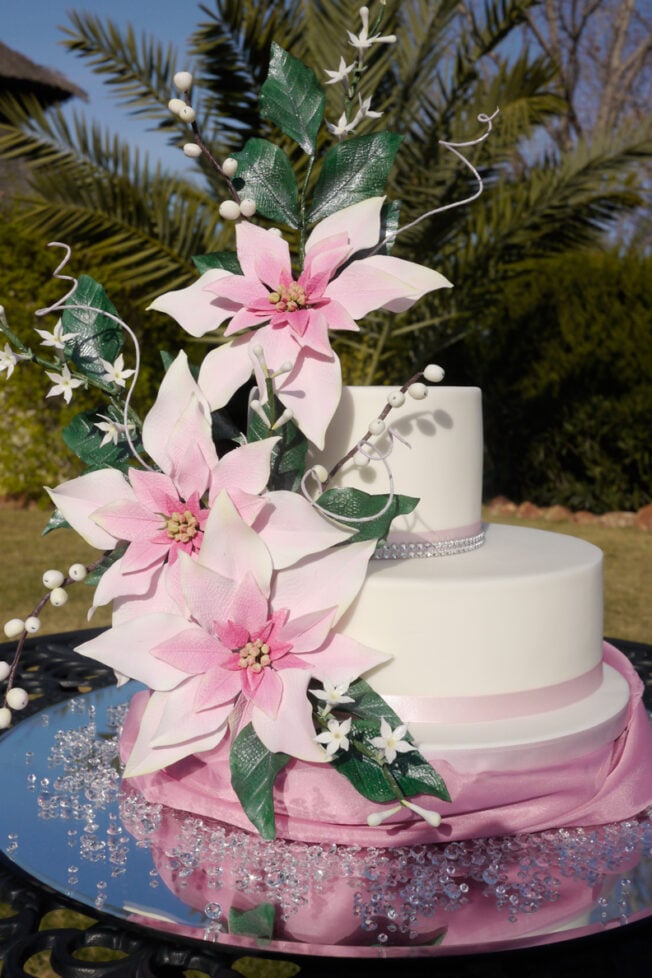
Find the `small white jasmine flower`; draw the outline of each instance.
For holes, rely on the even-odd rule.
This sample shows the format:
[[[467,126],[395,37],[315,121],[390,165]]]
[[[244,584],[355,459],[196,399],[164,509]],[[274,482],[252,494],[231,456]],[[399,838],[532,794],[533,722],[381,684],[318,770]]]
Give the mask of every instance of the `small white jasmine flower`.
[[[46,395],[48,397],[62,395],[66,403],[69,404],[75,389],[83,385],[83,381],[72,377],[68,366],[64,364],[61,373],[46,371],[46,375],[52,381],[54,386],[50,389]]]
[[[328,756],[332,756],[339,750],[348,750],[350,746],[348,736],[351,726],[351,718],[348,718],[341,722],[334,719],[329,720],[328,725],[328,729],[315,737],[317,741],[325,746],[325,749]]]
[[[327,715],[331,709],[338,705],[348,703],[353,703],[354,699],[346,694],[348,691],[348,684],[344,683],[335,685],[328,680],[324,680],[322,690],[312,690],[315,697],[320,700],[324,701],[323,715]],[[326,470],[324,469],[322,482],[326,481],[327,475]]]
[[[361,96],[359,96],[359,103],[360,107],[355,120],[356,124],[364,118],[379,118],[384,114],[381,112],[371,110],[371,96],[363,100]]]
[[[381,735],[371,739],[371,744],[378,749],[383,751],[386,761],[391,764],[396,759],[397,753],[404,753],[415,749],[416,748],[403,738],[407,732],[407,724],[401,724],[393,732],[387,721],[383,718],[381,721]]]
[[[6,343],[3,351],[0,351],[0,372],[5,371],[7,380],[11,376],[19,358],[12,350],[8,343]]]
[[[105,415],[99,414],[98,416],[104,420],[94,423],[94,426],[105,433],[99,447],[103,447],[111,442],[117,446],[120,435],[126,432],[127,428],[133,431],[134,426],[131,422],[126,426]]]
[[[118,387],[126,387],[126,380],[134,374],[134,369],[124,369],[124,357],[120,353],[113,364],[103,359],[101,361],[106,373],[100,378],[107,383],[115,383]]]
[[[339,68],[335,71],[324,69],[325,73],[329,76],[329,80],[324,83],[328,85],[337,83],[341,81],[346,81],[348,76],[355,67],[355,62],[347,66],[344,57],[340,57]]]
[[[336,125],[327,121],[326,125],[329,131],[335,136],[340,137],[346,134],[354,131],[355,125],[355,120],[352,122],[348,122],[345,113],[342,113]]]
[[[43,330],[36,328],[35,330],[42,338],[41,345],[59,350],[64,350],[65,343],[75,338],[80,334],[76,332],[64,334],[61,320],[59,320],[52,331]]]
[[[378,34],[369,37],[369,9],[364,5],[359,11],[362,23],[362,29],[358,35],[353,34],[352,32],[347,30],[349,38],[349,43],[360,52],[367,50],[374,44],[381,43],[391,44],[395,43],[397,39],[395,35],[390,35],[382,36]]]

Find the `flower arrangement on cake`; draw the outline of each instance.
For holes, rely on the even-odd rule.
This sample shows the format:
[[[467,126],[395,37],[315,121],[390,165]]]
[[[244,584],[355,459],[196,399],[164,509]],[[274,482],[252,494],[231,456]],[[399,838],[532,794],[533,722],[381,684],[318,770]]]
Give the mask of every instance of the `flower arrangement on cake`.
[[[101,553],[94,564],[44,574],[47,593],[29,616],[5,623],[5,634],[19,639],[16,659],[1,675],[7,681],[0,728],[28,701],[15,679],[24,639],[40,629],[38,614],[44,603],[64,604],[68,585],[83,580],[95,586],[92,608],[113,602],[112,627],[77,650],[114,668],[120,682],[135,678],[150,689],[124,769],[127,779],[170,769],[186,759],[201,759],[228,743],[231,784],[251,825],[266,837],[274,837],[273,781],[291,759],[331,766],[367,800],[390,805],[387,815],[405,806],[436,827],[441,815],[410,800],[418,794],[448,800],[445,782],[419,752],[407,726],[362,677],[386,657],[338,630],[338,622],[361,588],[371,558],[397,515],[410,513],[419,501],[395,491],[388,462],[373,440],[385,432],[387,413],[410,397],[421,400],[444,372],[433,364],[392,393],[355,448],[387,469],[390,490],[382,495],[328,485],[335,471],[310,462],[310,449],[320,449],[342,393],[341,366],[330,342],[330,331],[352,331],[371,310],[405,311],[427,293],[451,285],[439,271],[392,256],[401,209],[383,193],[401,138],[383,130],[356,137],[360,121],[381,116],[359,90],[373,49],[396,41],[382,33],[383,4],[372,21],[367,7],[361,7],[359,32],[348,31],[353,60],[327,72],[326,84],[342,86],[343,112],[336,123],[324,120],[325,93],[314,71],[275,45],[260,101],[260,113],[303,150],[301,184],[284,149],[269,140],[251,139],[231,158],[218,162],[202,139],[191,100],[193,77],[179,71],[170,110],[189,124],[194,139],[183,148],[189,158],[205,155],[225,181],[221,217],[234,223],[235,251],[198,256],[199,279],[189,287],[163,295],[152,303],[195,338],[223,328],[223,342],[209,351],[197,371],[183,352],[167,358],[156,401],[141,422],[130,403],[139,368],[138,342],[99,284],[85,276],[75,279],[63,273],[70,251],[54,275],[72,284],[64,299],[37,314],[60,315],[52,331],[37,329],[44,352],[35,353],[0,319],[6,342],[0,366],[8,378],[22,360],[41,365],[51,384],[46,396],[71,400],[78,388],[97,390],[107,406],[78,414],[62,434],[88,471],[48,491],[56,508],[46,530],[71,527]],[[227,409],[235,393],[253,378],[246,431],[235,427]],[[333,143],[320,157],[316,138],[325,122]],[[125,367],[124,333],[135,343],[135,366]],[[386,813],[374,813],[368,824],[380,824]],[[446,144],[476,173],[453,144]]]

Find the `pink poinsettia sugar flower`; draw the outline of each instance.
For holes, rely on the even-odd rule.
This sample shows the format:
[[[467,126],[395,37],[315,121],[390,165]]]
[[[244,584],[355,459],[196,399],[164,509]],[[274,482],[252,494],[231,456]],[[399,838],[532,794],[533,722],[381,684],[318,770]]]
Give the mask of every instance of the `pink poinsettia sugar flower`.
[[[110,666],[119,674],[144,682],[152,690],[126,769],[126,777],[157,771],[184,758],[214,749],[232,729],[232,736],[249,721],[269,751],[282,751],[304,760],[322,762],[329,759],[325,750],[317,743],[307,691],[311,679],[344,686],[386,658],[337,631],[337,622],[361,587],[375,542],[358,543],[315,553],[282,570],[274,570],[270,554],[260,536],[241,518],[226,492],[221,494],[210,512],[199,560],[179,555],[179,576],[167,579],[178,608],[176,613],[155,613],[124,622],[79,647],[78,651]]]
[[[95,590],[95,606],[123,596],[142,597],[155,594],[163,569],[175,563],[179,553],[195,555],[200,549],[209,508],[202,503],[203,497],[210,501],[225,488],[243,514],[251,523],[266,505],[261,495],[269,476],[270,455],[275,443],[274,438],[241,447],[219,460],[211,436],[210,408],[191,375],[185,355],[180,353],[163,379],[156,402],[144,421],[142,434],[144,449],[161,471],[131,468],[126,475],[114,468],[100,468],[47,491],[66,520],[87,542],[101,550],[114,550],[119,543],[128,544],[124,555],[106,571]]]
[[[358,331],[357,321],[373,310],[405,311],[427,292],[452,285],[443,275],[426,267],[388,255],[368,254],[380,242],[383,197],[374,197],[349,206],[318,223],[306,241],[304,267],[295,279],[288,243],[274,232],[243,221],[236,226],[236,247],[242,275],[215,269],[207,272],[191,287],[161,296],[150,307],[170,314],[189,332],[198,337],[230,320],[224,335],[235,338],[206,355],[198,381],[212,408],[223,407],[234,393],[254,372],[262,396],[265,391],[265,376],[257,353],[258,347],[270,372],[285,371],[276,381],[276,393],[285,407],[291,409],[301,430],[321,449],[325,432],[340,399],[342,369],[330,345],[329,330]]]

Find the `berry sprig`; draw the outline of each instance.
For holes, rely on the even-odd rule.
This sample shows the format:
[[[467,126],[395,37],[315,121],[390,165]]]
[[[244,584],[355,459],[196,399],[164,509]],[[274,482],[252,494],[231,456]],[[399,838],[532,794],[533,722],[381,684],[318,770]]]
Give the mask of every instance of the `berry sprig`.
[[[3,704],[0,708],[0,730],[8,728],[12,721],[12,711],[19,711],[25,708],[29,701],[28,693],[23,688],[13,685],[27,638],[39,632],[42,624],[39,614],[48,603],[55,607],[61,607],[67,603],[69,595],[66,589],[71,584],[82,582],[88,574],[98,567],[107,554],[103,554],[100,558],[91,564],[75,563],[70,566],[67,575],[57,569],[48,569],[43,575],[42,581],[47,590],[37,603],[31,612],[25,619],[15,618],[8,620],[4,625],[4,634],[9,639],[18,639],[12,663],[0,661],[0,682],[6,681],[6,686]]]
[[[238,162],[233,158],[229,157],[220,164],[202,137],[195,110],[192,105],[190,93],[193,82],[193,75],[187,71],[179,71],[174,75],[173,82],[183,98],[173,97],[168,103],[168,108],[177,118],[191,126],[194,142],[185,143],[182,150],[186,156],[192,159],[196,159],[203,155],[225,181],[232,199],[223,201],[219,207],[219,213],[223,220],[234,221],[242,218],[249,219],[256,213],[256,205],[253,199],[240,197],[232,179],[237,172]]]

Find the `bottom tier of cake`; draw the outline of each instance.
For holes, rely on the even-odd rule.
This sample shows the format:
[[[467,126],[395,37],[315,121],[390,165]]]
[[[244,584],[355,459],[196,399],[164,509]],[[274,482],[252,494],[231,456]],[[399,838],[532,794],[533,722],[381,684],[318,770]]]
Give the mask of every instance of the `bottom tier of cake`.
[[[275,791],[277,835],[308,842],[329,842],[370,846],[390,846],[514,834],[562,826],[602,824],[631,817],[652,804],[652,731],[641,699],[642,684],[624,655],[605,644],[603,682],[582,715],[557,717],[554,711],[536,718],[520,718],[520,739],[492,741],[485,724],[462,723],[454,736],[449,729],[446,743],[423,746],[423,752],[444,777],[453,802],[446,803],[424,796],[414,799],[419,805],[442,814],[442,825],[436,830],[406,808],[377,827],[369,828],[368,815],[388,809],[364,800],[336,770],[293,760],[278,776]],[[245,829],[252,828],[230,785],[228,744],[223,742],[216,750],[176,764],[163,771],[131,780],[149,801],[215,819]],[[121,739],[123,757],[129,755],[149,693],[138,693],[132,701]]]

